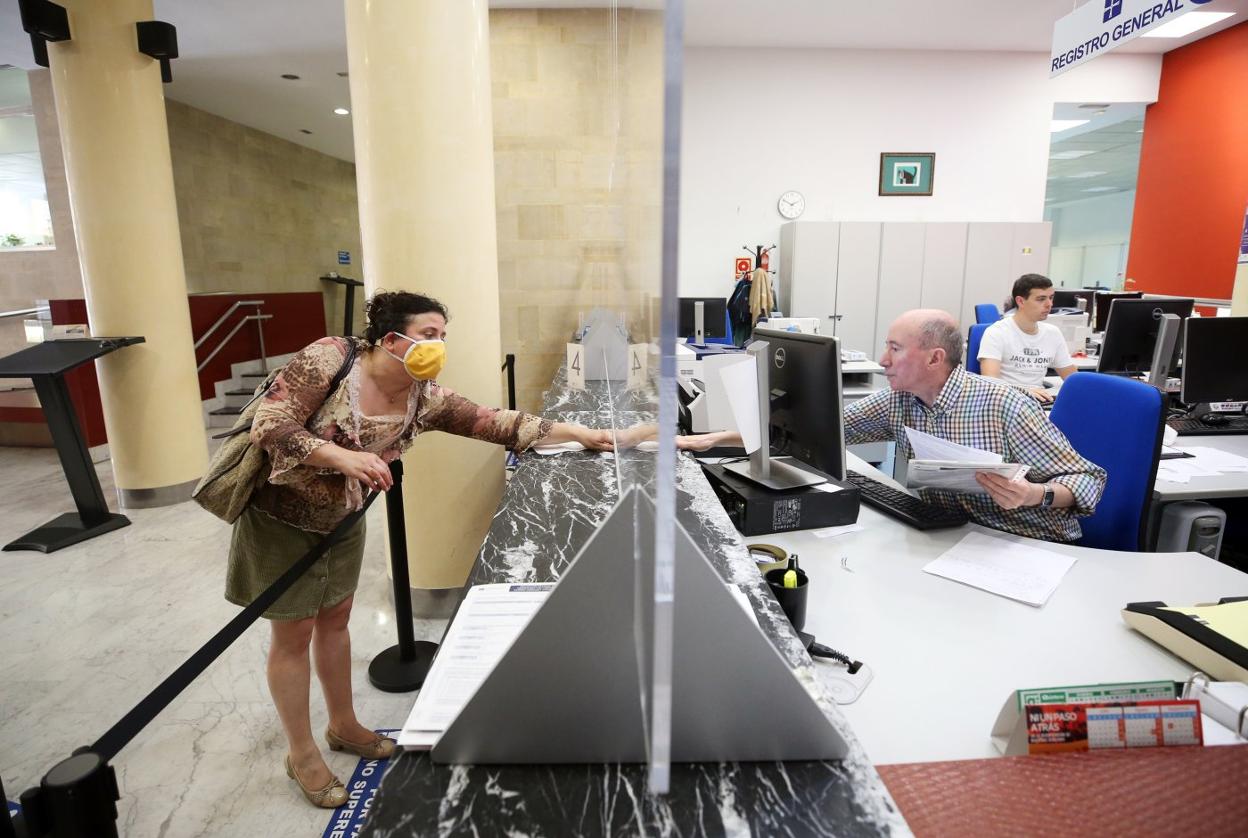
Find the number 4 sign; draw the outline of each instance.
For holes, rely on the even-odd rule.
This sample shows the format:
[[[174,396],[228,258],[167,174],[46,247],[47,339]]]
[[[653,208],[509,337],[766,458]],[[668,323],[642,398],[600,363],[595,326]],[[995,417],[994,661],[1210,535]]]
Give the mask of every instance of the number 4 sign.
[[[648,344],[630,344],[628,354],[628,366],[627,389],[635,389],[643,387],[647,381],[647,370]]]
[[[566,348],[567,362],[567,380],[570,388],[582,390],[586,389],[583,350],[583,345],[578,343],[569,343]]]

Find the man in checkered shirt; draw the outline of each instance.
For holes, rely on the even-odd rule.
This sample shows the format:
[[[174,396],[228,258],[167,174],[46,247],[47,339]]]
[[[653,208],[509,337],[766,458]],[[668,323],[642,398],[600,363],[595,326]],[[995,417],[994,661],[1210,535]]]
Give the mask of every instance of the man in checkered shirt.
[[[1016,482],[982,471],[975,477],[988,493],[982,495],[939,489],[922,489],[922,498],[935,504],[965,511],[976,523],[1021,535],[1055,541],[1075,541],[1081,534],[1077,517],[1091,515],[1104,490],[1107,472],[1079,455],[1031,397],[1001,382],[969,373],[961,366],[963,341],[960,327],[949,313],[937,310],[916,310],[905,313],[890,326],[881,362],[890,386],[848,406],[845,411],[846,444],[896,441],[898,458],[911,459],[913,455],[904,430],[905,426],[957,443],[1001,454],[1004,462],[1029,465],[1026,480]]]

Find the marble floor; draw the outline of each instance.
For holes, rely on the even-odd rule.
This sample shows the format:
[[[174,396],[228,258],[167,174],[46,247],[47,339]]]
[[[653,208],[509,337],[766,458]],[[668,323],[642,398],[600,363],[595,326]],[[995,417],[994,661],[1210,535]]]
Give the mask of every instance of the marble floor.
[[[221,598],[230,528],[190,502],[166,508],[127,511],[133,525],[49,555],[26,551],[0,554],[0,777],[10,799],[38,781],[45,771],[76,748],[94,741],[239,610]],[[121,834],[129,836],[320,836],[331,814],[306,804],[281,766],[286,746],[265,684],[264,661],[270,638],[264,620],[250,629],[113,760],[122,796],[118,804]],[[361,721],[377,728],[400,727],[415,696],[382,693],[367,683],[367,664],[375,653],[396,642],[384,546],[384,508],[380,501],[371,508],[365,562],[351,623],[356,703]],[[0,543],[6,543],[74,506],[53,449],[0,448]],[[355,767],[356,757],[324,750],[330,766],[345,782]],[[313,730],[325,729],[325,706],[313,679]],[[445,621],[417,621],[416,638],[438,639]],[[107,498],[116,505],[111,466],[106,462],[96,466]]]

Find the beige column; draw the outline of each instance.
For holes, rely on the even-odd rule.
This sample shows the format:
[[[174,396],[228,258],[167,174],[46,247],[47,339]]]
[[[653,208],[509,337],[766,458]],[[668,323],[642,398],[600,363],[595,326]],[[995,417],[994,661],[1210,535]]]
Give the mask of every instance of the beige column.
[[[60,0],[68,10],[72,40],[48,45],[52,78],[76,238],[91,330],[97,336],[142,335],[147,343],[119,350],[97,362],[107,433],[116,482],[123,506],[155,506],[184,501],[207,466],[207,452],[191,330],[159,63],[137,51],[135,21],[154,19],[151,0]]]
[[[402,2],[346,1],[346,22],[365,291],[370,295],[380,289],[420,291],[445,302],[450,313],[447,365],[439,381],[482,405],[499,406],[502,399],[492,127],[487,4],[485,0],[409,0]],[[412,589],[437,592],[462,586],[496,509],[503,485],[503,453],[498,447],[444,434],[423,435],[405,458],[405,504]]]

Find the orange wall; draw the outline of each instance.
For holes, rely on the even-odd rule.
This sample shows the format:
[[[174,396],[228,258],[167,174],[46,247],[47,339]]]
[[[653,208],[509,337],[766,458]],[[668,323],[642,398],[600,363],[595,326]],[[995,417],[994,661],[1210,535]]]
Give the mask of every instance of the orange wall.
[[[1136,280],[1132,290],[1226,299],[1231,297],[1238,247],[1248,199],[1248,26],[1248,21],[1164,55],[1158,101],[1147,109],[1126,276]]]

